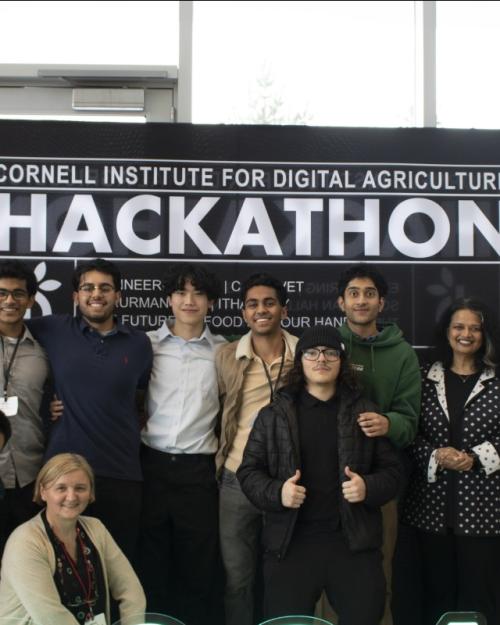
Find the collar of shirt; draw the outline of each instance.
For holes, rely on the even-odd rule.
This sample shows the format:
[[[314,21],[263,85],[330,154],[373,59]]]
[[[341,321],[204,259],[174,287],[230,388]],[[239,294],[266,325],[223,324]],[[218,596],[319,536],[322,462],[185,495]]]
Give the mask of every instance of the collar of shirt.
[[[25,326],[24,325],[23,333],[21,337],[20,342],[21,343],[25,342],[26,340],[34,344],[35,340],[29,329]],[[18,340],[12,337],[7,337],[2,335],[4,340],[8,340],[10,342],[15,342]]]
[[[112,331],[104,333],[104,336],[109,336],[118,333],[130,334],[130,328],[122,323],[118,322],[116,317],[114,317],[115,324]],[[83,332],[90,331],[94,331],[99,332],[94,328],[85,320],[83,316],[79,315],[78,316],[80,328]]]
[[[256,356],[252,347],[251,330],[239,339],[235,354],[236,360],[246,358],[249,360],[253,360]],[[285,361],[293,361],[294,357],[294,353],[288,339],[288,333],[282,330],[282,336],[285,343]]]
[[[338,395],[336,394],[326,401],[323,401],[311,395],[305,388],[301,390],[299,399],[301,404],[302,405],[307,408],[311,408],[317,406],[333,406],[338,399]]]
[[[195,337],[185,342],[193,342],[204,341],[208,342],[210,346],[215,347],[217,343],[214,336],[206,325],[205,325],[202,333],[199,337]],[[174,338],[178,339],[185,340],[178,336],[173,334],[171,327],[165,322],[156,332],[159,342],[170,338]]]

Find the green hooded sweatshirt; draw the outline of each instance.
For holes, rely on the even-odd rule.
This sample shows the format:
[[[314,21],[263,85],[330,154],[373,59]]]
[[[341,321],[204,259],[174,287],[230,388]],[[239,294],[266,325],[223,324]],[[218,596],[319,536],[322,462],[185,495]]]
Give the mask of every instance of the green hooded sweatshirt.
[[[353,368],[357,373],[361,384],[363,395],[376,403],[381,413],[387,417],[390,423],[387,437],[399,448],[403,448],[412,442],[416,435],[420,410],[421,388],[421,380],[419,364],[415,351],[404,339],[402,332],[396,324],[389,324],[383,327],[375,337],[365,339],[353,333],[346,322],[339,330],[344,342]]]

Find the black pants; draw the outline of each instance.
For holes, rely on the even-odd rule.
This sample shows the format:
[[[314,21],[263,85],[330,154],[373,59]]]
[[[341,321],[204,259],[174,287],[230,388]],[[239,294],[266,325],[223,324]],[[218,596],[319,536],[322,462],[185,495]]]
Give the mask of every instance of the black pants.
[[[392,603],[391,608],[394,625],[423,625],[424,621],[422,609],[424,600],[421,550],[417,538],[417,529],[400,523],[398,530],[398,534],[396,548],[393,560]]]
[[[283,559],[279,561],[274,555],[264,554],[264,570],[265,614],[267,619],[287,615],[313,615],[316,602],[324,589],[330,603],[339,616],[339,625],[378,625],[384,611],[385,593],[385,583],[380,550],[376,549],[352,554],[343,535],[341,531],[322,536],[309,537],[293,536],[288,551]]]
[[[142,502],[142,482],[109,478],[96,476],[96,501],[88,507],[84,514],[97,517],[102,521],[120,548],[133,565],[135,560]]]
[[[146,593],[148,611],[164,613],[178,618],[188,625],[209,625],[221,622],[212,615],[218,610],[213,604],[216,597],[222,602],[222,587],[216,593],[214,583],[218,580],[221,587],[220,573],[221,567],[218,544],[218,496],[213,455],[193,454],[167,454],[144,446],[142,450],[144,481],[143,509],[139,547],[139,573]]]
[[[0,499],[0,558],[1,558],[6,541],[11,532],[18,526],[25,522],[37,514],[42,508],[33,502],[34,482],[23,487],[17,486],[14,488],[5,490],[4,499]]]
[[[424,625],[434,625],[444,612],[458,610],[482,612],[486,618],[488,625],[500,624],[500,537],[471,537],[457,536],[453,534],[441,535],[418,531],[417,535],[423,562],[424,598]]]

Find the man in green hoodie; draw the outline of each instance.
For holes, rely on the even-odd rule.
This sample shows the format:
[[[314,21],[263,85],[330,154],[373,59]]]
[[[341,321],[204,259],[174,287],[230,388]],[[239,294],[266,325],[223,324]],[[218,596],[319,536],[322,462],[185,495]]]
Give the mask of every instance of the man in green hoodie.
[[[359,415],[358,423],[367,437],[386,436],[397,448],[402,449],[411,443],[416,435],[420,408],[421,382],[418,359],[414,350],[404,339],[401,329],[393,323],[382,326],[377,323],[378,317],[383,310],[388,289],[386,280],[375,267],[368,264],[357,264],[349,268],[341,275],[338,285],[338,305],[346,316],[346,323],[338,329],[345,342],[351,365],[358,373],[364,395],[376,403],[380,412],[364,412]],[[392,561],[397,533],[397,507],[395,500],[383,507],[384,525],[384,565],[388,594],[383,624],[388,625],[392,623],[390,608],[392,568]]]

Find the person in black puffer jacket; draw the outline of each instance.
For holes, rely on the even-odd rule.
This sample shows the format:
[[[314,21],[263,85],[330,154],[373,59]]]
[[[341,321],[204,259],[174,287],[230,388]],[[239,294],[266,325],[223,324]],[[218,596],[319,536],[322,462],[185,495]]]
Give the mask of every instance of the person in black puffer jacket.
[[[356,386],[339,333],[331,327],[317,326],[307,330],[298,342],[294,366],[289,376],[289,384],[277,393],[272,403],[260,411],[251,432],[237,476],[245,495],[258,508],[265,512],[263,533],[264,561],[265,617],[270,618],[291,614],[313,614],[315,604],[324,589],[339,617],[341,625],[377,625],[384,610],[385,586],[381,557],[382,527],[380,507],[395,496],[399,486],[401,470],[397,454],[387,438],[364,435],[357,421],[359,413],[377,410],[372,402],[362,398]]]

